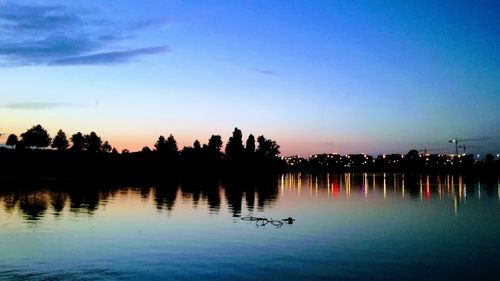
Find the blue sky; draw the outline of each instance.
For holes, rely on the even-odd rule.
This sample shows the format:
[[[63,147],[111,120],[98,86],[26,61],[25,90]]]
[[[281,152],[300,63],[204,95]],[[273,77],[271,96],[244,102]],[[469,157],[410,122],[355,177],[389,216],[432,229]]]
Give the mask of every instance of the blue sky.
[[[0,1],[0,132],[19,134],[38,122],[54,134],[60,127],[69,134],[93,130],[119,148],[139,149],[146,145],[151,146],[160,134],[174,134],[181,145],[190,145],[195,138],[204,143],[214,132],[227,139],[235,126],[241,128],[245,136],[252,133],[278,140],[284,154],[307,155],[320,152],[371,153],[406,152],[410,149],[432,148],[439,153],[452,152],[453,148],[447,141],[451,138],[490,138],[486,141],[471,144],[470,153],[500,153],[500,4],[494,1],[158,1],[51,1]]]

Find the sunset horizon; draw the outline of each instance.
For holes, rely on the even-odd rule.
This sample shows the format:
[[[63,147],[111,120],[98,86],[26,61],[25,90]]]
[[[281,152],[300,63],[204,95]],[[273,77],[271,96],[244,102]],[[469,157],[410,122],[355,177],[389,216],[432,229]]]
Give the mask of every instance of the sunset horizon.
[[[213,0],[207,1],[191,0],[0,0],[0,280],[90,280],[317,281],[321,280],[384,281],[416,280],[443,281],[497,280],[500,272],[500,0]]]
[[[181,146],[189,146],[196,139],[203,143],[212,134],[220,134],[225,142],[235,126],[246,135],[251,133],[272,138],[280,144],[283,155],[309,155],[319,153],[405,153],[412,149],[433,149],[438,153],[454,153],[454,147],[447,142],[452,139],[489,139],[470,146],[469,153],[483,155],[500,153],[499,72],[497,5],[492,2],[399,3],[371,2],[295,2],[286,4],[277,2],[190,3],[155,1],[100,5],[98,1],[0,1],[0,130],[0,143],[4,143],[8,134],[19,134],[37,124],[43,125],[53,136],[60,128],[69,134],[94,131],[119,149],[139,150],[145,146],[151,147],[159,135],[173,134]]]

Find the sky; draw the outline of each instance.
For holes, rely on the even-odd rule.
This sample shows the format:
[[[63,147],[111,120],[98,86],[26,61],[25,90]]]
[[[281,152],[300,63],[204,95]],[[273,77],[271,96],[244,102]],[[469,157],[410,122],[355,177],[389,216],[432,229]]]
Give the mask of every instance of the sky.
[[[68,134],[93,131],[119,149],[139,150],[144,146],[152,147],[159,135],[174,134],[180,146],[191,145],[196,138],[205,143],[212,134],[220,134],[226,142],[235,127],[241,128],[245,139],[250,133],[277,140],[283,155],[308,155],[316,153],[405,153],[411,149],[425,149],[437,153],[454,153],[454,145],[447,141],[456,137],[460,139],[481,138],[486,140],[465,143],[471,153],[500,153],[500,2],[495,1],[195,1],[143,0],[139,1],[49,0],[0,0],[0,134],[1,144],[11,132],[18,135],[34,125],[41,124],[53,135],[61,128]]]

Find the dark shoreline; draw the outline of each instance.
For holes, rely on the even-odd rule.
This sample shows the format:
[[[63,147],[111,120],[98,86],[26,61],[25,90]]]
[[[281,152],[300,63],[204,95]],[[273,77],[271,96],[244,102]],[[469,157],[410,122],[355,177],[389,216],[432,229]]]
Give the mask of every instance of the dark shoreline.
[[[66,180],[75,181],[134,182],[141,183],[171,181],[211,181],[221,179],[230,179],[251,181],[269,180],[281,174],[290,172],[307,173],[401,173],[413,175],[461,175],[487,177],[500,177],[500,160],[486,161],[467,161],[466,157],[452,159],[457,165],[436,165],[428,166],[425,160],[420,157],[415,159],[408,156],[399,156],[402,160],[398,163],[389,165],[384,162],[371,161],[367,164],[349,167],[309,161],[295,166],[287,164],[282,158],[274,157],[259,157],[255,154],[244,155],[236,159],[227,158],[224,154],[208,155],[201,154],[188,157],[165,155],[155,151],[123,153],[90,153],[86,151],[24,150],[0,149],[0,179],[35,180]]]

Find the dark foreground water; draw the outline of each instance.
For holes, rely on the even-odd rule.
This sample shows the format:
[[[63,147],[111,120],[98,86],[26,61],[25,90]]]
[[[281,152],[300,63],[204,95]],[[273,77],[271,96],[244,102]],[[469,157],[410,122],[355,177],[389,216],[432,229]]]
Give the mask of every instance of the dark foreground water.
[[[500,183],[496,180],[483,180],[454,176],[432,176],[412,177],[390,174],[359,174],[323,175],[289,174],[270,182],[255,184],[237,182],[192,184],[118,187],[96,183],[82,186],[68,184],[32,186],[0,183],[0,279],[73,280],[143,279],[148,280],[500,280]],[[296,223],[278,228],[269,224],[263,227],[240,219],[248,215],[280,219],[292,216]]]

